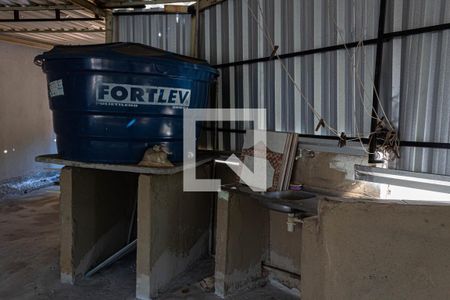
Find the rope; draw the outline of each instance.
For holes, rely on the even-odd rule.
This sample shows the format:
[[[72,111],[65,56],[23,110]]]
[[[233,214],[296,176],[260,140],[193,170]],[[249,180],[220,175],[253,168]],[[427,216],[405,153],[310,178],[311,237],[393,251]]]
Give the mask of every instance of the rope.
[[[364,110],[368,113],[371,118],[377,120],[377,125],[375,131],[370,133],[368,137],[380,139],[384,142],[380,145],[377,145],[377,151],[381,151],[386,159],[391,160],[396,158],[400,158],[400,141],[396,130],[388,118],[381,101],[377,90],[375,86],[373,78],[371,78],[370,82],[372,86],[376,99],[383,114],[381,118],[377,111],[372,110],[376,117],[376,118],[369,114],[365,105],[360,97]],[[343,42],[343,44],[348,56],[353,60],[353,57],[345,43],[345,40],[343,36],[343,30],[339,26],[335,18],[330,14],[330,10],[328,7],[327,12],[329,17],[333,22],[339,35]],[[355,74],[364,92],[368,97],[366,90],[362,81],[357,71],[359,66],[355,65]],[[364,52],[364,57],[366,54],[364,45],[361,39],[356,46],[355,55],[361,44]],[[363,144],[358,132],[358,138],[362,146]],[[387,128],[386,121],[390,128],[390,129]],[[370,72],[370,65],[367,66]],[[355,116],[356,120],[356,112],[354,110]],[[370,154],[374,154],[367,151],[366,152]],[[356,121],[355,126],[357,127]]]
[[[362,101],[363,95],[359,98],[365,111],[371,119],[377,119],[377,126],[375,132],[369,133],[370,138],[375,138],[380,139],[384,142],[378,147],[377,151],[381,151],[388,159],[400,158],[399,153],[400,142],[397,134],[387,116],[380,100],[378,92],[375,87],[373,79],[370,79],[375,95],[384,116],[380,118],[378,112],[374,111],[375,117],[368,111],[364,102]],[[338,133],[338,130],[330,126],[321,115],[314,107],[297,84],[286,66],[283,62],[278,53],[279,46],[275,44],[266,27],[264,21],[264,14],[258,0],[257,3],[259,12],[262,18],[262,22],[259,21],[257,16],[247,0],[248,9],[250,13],[272,48],[271,57],[277,57],[284,71],[294,86],[301,96],[301,98],[319,121],[316,127],[316,131],[323,127],[329,130],[339,138],[338,147],[346,146],[346,142],[354,139],[347,139],[345,132]],[[344,47],[352,62],[356,60],[356,53],[360,47],[365,48],[362,40],[358,42],[355,51],[355,56],[351,55],[343,37],[342,32],[335,19],[330,15],[329,8],[327,11],[329,16],[333,21],[336,27],[337,31],[344,43]],[[369,152],[363,144],[356,121],[356,110],[353,110],[355,120],[354,124],[356,128],[357,138],[363,150],[368,154],[375,154]],[[354,73],[365,95],[368,96],[362,80],[357,71],[359,64],[351,63],[354,69]],[[389,130],[386,125],[386,121],[390,128]],[[363,49],[364,53],[365,56],[365,49]]]
[[[260,7],[259,2],[257,2],[259,10],[260,10],[262,18],[262,25],[259,21],[255,13],[247,1],[247,5],[252,17],[258,25],[259,28],[261,29],[272,48],[272,55],[277,57],[284,71],[287,75],[289,79],[293,84],[303,100],[307,105],[310,110],[312,111],[319,122],[318,127],[316,127],[316,131],[322,126],[330,130],[334,134],[339,137],[340,136],[337,130],[331,127],[324,119],[320,114],[320,113],[315,110],[313,106],[304,94],[299,86],[298,86],[293,77],[289,72],[286,66],[281,59],[277,51],[278,47],[274,43],[274,42],[267,31],[265,27],[264,21],[264,17],[261,6]]]
[[[352,56],[347,46],[346,46],[342,28],[338,25],[336,19],[330,14],[330,10],[328,6],[327,12],[328,16],[333,22],[336,28],[336,30],[340,37],[343,42],[344,47],[349,57],[352,58]],[[386,114],[379,96],[378,92],[375,86],[373,78],[372,77],[370,81],[380,108],[388,123],[392,130],[395,130],[388,118]],[[370,97],[367,93],[362,80],[356,71],[357,69],[355,68],[355,74],[366,96]],[[363,49],[365,57],[366,54],[362,38],[357,44],[356,48],[357,50],[360,44]],[[376,119],[378,121],[382,120],[377,111],[373,110],[373,111],[377,118],[375,118],[370,114],[368,115],[372,118]],[[367,66],[370,72],[370,65]],[[362,102],[365,111],[366,108]],[[360,100],[362,103],[361,99]]]

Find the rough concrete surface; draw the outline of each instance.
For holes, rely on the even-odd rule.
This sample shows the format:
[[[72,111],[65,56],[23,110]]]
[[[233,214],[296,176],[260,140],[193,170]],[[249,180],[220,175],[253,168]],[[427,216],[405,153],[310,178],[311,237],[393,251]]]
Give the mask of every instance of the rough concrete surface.
[[[217,215],[216,258],[215,276],[216,280],[215,285],[217,295],[224,296],[233,295],[238,292],[243,288],[257,284],[263,278],[261,263],[266,259],[269,245],[269,211],[263,207],[254,199],[250,198],[246,195],[237,192],[227,191],[223,191],[219,193],[217,204]]]
[[[450,229],[450,205],[434,205],[429,202],[424,204],[392,203],[385,201],[352,201],[325,199],[320,202],[318,217],[304,219],[302,253],[302,282],[301,286],[303,299],[368,299],[450,299]]]
[[[81,280],[75,286],[59,283],[59,192],[57,187],[50,187],[22,196],[11,197],[0,202],[0,299],[14,300],[19,299],[68,299],[73,300],[84,299],[101,300],[116,299],[135,299],[135,255],[128,255],[110,267],[98,273],[88,280]],[[196,282],[209,272],[204,265],[192,273],[186,274],[173,284],[172,288],[168,294],[162,295],[160,299],[197,299],[214,300],[219,299],[212,293],[204,293]],[[264,287],[245,292],[234,299],[254,300],[293,299],[299,299],[268,284]]]
[[[211,202],[212,198],[210,193],[203,193],[183,192],[183,172],[171,175],[161,175],[157,176],[142,174],[139,177],[137,232],[138,239],[137,244],[137,299],[144,299],[154,298],[163,293],[174,277],[185,271],[200,259],[208,255]],[[197,168],[197,173],[204,178],[210,174],[209,166],[201,166]]]
[[[367,164],[367,158],[360,156],[316,152],[314,158],[304,156],[294,162],[291,182],[302,184],[311,189],[315,192],[328,194],[330,192],[336,193],[336,196],[355,197],[379,197],[379,191],[376,184],[367,183],[354,180],[354,164]],[[286,224],[287,220],[287,215],[272,211],[270,213],[270,247],[268,263],[272,265],[297,274],[300,273],[301,263],[302,225],[298,224],[295,229],[295,232],[288,232]],[[296,280],[282,273],[272,273],[273,277],[291,287],[299,287],[299,280]]]
[[[314,158],[306,157],[302,157],[295,162],[293,169],[292,178],[291,182],[300,183],[308,187],[328,189],[338,192],[355,194],[359,194],[369,198],[378,198],[380,194],[379,186],[376,184],[354,180],[354,164],[367,165],[367,158],[363,156],[357,156],[320,152],[316,152]]]
[[[61,250],[60,254],[61,276],[67,283],[72,283],[93,267],[119,250],[126,245],[133,208],[136,202],[137,175],[119,172],[69,167],[64,167],[61,173],[61,195],[60,199],[61,213]]]
[[[295,232],[288,232],[287,227],[287,216],[285,213],[281,213],[274,211],[270,211],[270,234],[269,257],[268,261],[271,265],[288,271],[294,273],[299,274],[300,270],[302,227],[300,223],[295,226]],[[276,272],[271,275],[287,286],[300,290],[300,281],[285,273],[281,272]]]

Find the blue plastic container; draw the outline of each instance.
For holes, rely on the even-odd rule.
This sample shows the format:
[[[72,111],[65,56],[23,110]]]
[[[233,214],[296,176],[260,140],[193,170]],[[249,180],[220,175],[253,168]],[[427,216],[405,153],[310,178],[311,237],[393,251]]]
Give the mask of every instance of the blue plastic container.
[[[205,61],[183,56],[140,44],[130,43],[106,44],[82,46],[56,46],[51,50],[35,58],[35,63],[41,66],[47,76],[50,105],[53,115],[54,130],[57,136],[58,153],[65,159],[92,162],[117,163],[136,163],[140,161],[146,149],[158,144],[164,145],[170,152],[169,159],[173,162],[181,161],[183,157],[183,114],[185,109],[205,107],[210,94],[211,84],[218,75],[217,70],[208,65]]]

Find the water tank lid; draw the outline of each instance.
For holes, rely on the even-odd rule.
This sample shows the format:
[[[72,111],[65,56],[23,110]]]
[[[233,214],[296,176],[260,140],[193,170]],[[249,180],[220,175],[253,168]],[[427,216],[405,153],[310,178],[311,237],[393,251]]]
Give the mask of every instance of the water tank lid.
[[[142,44],[136,43],[125,43],[120,42],[116,43],[72,46],[59,45],[37,57],[39,60],[69,59],[78,58],[82,59],[91,58],[110,59],[114,60],[123,59],[141,62],[153,62],[156,60],[162,62],[182,64],[186,67],[190,66],[200,68],[218,75],[218,71],[212,67],[204,60],[178,54]]]

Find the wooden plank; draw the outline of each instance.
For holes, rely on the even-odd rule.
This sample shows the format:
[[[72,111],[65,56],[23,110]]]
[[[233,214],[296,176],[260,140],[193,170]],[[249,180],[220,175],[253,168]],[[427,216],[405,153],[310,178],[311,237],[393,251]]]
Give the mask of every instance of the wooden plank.
[[[165,5],[164,8],[164,12],[167,13],[188,13],[188,6],[174,5]]]
[[[0,7],[0,11],[34,11],[53,10],[57,9],[62,10],[81,10],[83,9],[76,5],[42,5],[22,6],[7,6],[3,5],[1,6]]]
[[[112,43],[113,41],[113,16],[111,12],[109,11],[108,11],[105,18],[105,30],[106,28],[105,41],[107,43]]]

